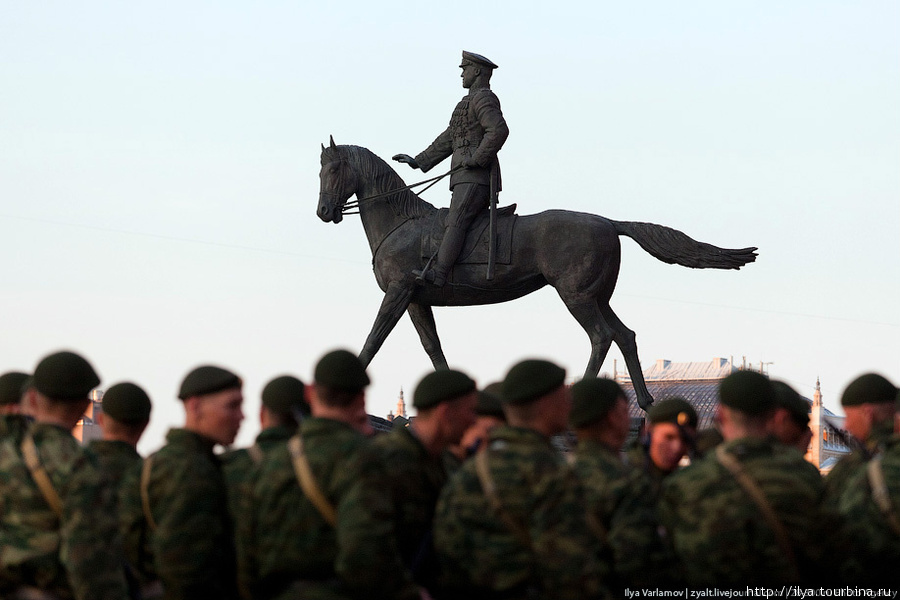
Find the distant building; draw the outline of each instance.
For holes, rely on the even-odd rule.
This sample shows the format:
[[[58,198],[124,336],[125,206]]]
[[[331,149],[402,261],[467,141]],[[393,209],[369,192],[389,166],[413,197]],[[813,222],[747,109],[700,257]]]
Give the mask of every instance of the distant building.
[[[104,391],[97,389],[90,392],[91,403],[83,416],[78,422],[72,432],[73,436],[85,447],[92,439],[100,439],[102,436],[102,431],[98,422],[100,413],[102,415],[102,399]]]
[[[746,363],[736,367],[731,358],[715,358],[708,362],[675,363],[668,360],[657,360],[653,366],[642,372],[649,391],[657,401],[677,395],[688,401],[698,413],[698,429],[713,428],[718,396],[718,387],[721,380],[735,371],[751,369]],[[818,379],[813,399],[803,398],[810,406],[810,427],[813,434],[806,458],[824,473],[828,472],[841,456],[850,452],[836,431],[843,430],[844,418],[838,416],[823,406],[820,387]],[[615,366],[613,376],[626,392],[629,399],[629,413],[634,434],[643,425],[645,413],[638,405],[630,376],[615,372]],[[758,371],[763,371],[763,363]]]
[[[409,418],[407,414],[406,406],[404,398],[404,393],[401,387],[399,395],[396,406],[396,414],[393,412],[389,412],[387,416],[387,420],[392,422],[396,419],[402,418],[408,420]]]

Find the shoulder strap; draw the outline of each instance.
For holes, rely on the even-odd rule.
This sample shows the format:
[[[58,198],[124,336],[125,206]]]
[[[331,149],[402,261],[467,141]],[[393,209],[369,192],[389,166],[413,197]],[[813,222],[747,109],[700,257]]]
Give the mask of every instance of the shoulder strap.
[[[263,462],[264,456],[262,449],[257,442],[248,448],[248,453],[250,457],[254,464],[258,465]]]
[[[149,484],[152,466],[153,455],[149,455],[143,462],[140,481],[140,492],[143,512],[147,523],[151,531],[157,530],[157,524],[153,517],[150,505],[149,492]]]
[[[25,463],[32,477],[50,508],[56,514],[58,518],[62,518],[62,502],[50,479],[49,475],[41,462],[35,442],[30,431],[24,434],[21,447]]]
[[[305,455],[301,436],[298,432],[290,440],[288,444],[292,459],[294,470],[299,484],[306,496],[315,507],[326,522],[334,528],[337,522],[335,507],[329,502],[322,492],[312,472],[308,461]]]
[[[900,536],[900,525],[895,508],[891,500],[885,479],[882,464],[882,459],[883,455],[880,454],[868,462],[867,469],[867,473],[872,493],[873,499],[887,521],[890,527],[895,534]]]
[[[795,554],[787,532],[765,495],[755,480],[747,474],[740,462],[731,454],[727,452],[724,446],[717,446],[715,455],[717,459],[731,474],[759,508],[774,534],[777,542],[787,560],[794,579],[798,578],[799,572]]]
[[[492,509],[518,541],[528,548],[532,546],[530,535],[524,526],[506,511],[498,496],[495,484],[488,465],[488,449],[483,449],[476,454],[475,460],[476,470],[483,491]]]

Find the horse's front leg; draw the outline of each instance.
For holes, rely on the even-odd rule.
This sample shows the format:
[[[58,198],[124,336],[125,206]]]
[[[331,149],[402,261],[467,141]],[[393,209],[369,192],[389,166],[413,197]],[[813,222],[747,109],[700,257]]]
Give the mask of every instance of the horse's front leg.
[[[415,303],[411,303],[407,310],[410,317],[419,335],[423,347],[431,360],[433,365],[436,370],[447,369],[448,365],[442,350],[435,323],[432,307],[429,305]]]
[[[389,284],[372,328],[360,353],[359,357],[363,365],[368,365],[374,357],[409,305],[414,289],[414,284],[409,283],[403,284],[399,282]]]

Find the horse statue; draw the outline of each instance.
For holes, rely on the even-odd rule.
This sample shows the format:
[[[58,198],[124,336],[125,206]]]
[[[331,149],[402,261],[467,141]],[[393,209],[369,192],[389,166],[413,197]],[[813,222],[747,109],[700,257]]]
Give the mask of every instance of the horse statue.
[[[755,260],[757,248],[725,249],[696,241],[676,229],[649,223],[613,221],[597,215],[563,210],[549,210],[532,215],[502,217],[497,241],[498,255],[494,278],[486,280],[484,253],[485,218],[471,225],[465,247],[445,286],[417,285],[412,270],[422,269],[440,241],[432,239],[444,230],[440,221],[447,209],[439,210],[413,193],[391,166],[363,146],[335,145],[332,137],[329,148],[322,145],[318,215],[324,222],[341,223],[344,214],[357,208],[371,249],[375,278],[385,294],[374,323],[358,358],[367,366],[404,313],[408,313],[436,370],[447,367],[433,316],[432,306],[463,306],[499,303],[517,299],[550,284],[555,288],[568,309],[583,328],[591,341],[591,354],[583,376],[596,377],[613,341],[621,349],[640,405],[645,410],[654,402],[642,376],[634,332],[627,328],[609,306],[620,266],[620,234],[629,237],[662,262],[694,268],[736,269]],[[354,194],[358,200],[347,203]]]

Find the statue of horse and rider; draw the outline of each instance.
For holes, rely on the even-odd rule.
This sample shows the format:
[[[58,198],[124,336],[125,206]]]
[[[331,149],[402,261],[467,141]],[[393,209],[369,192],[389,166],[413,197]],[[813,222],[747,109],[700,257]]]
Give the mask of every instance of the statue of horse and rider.
[[[371,248],[376,279],[385,296],[359,358],[368,365],[404,312],[408,313],[435,368],[447,368],[431,307],[491,304],[514,300],[550,284],[591,339],[591,354],[583,376],[596,376],[613,341],[623,354],[640,406],[645,409],[653,402],[642,376],[634,333],[623,324],[608,304],[616,284],[620,261],[620,234],[631,238],[660,261],[695,268],[737,269],[756,259],[755,248],[724,249],[692,239],[678,230],[650,223],[620,222],[590,214],[556,209],[522,217],[496,207],[500,176],[497,154],[509,133],[497,98],[488,85],[496,65],[481,55],[465,52],[461,63],[463,86],[469,90],[454,111],[448,128],[424,151],[415,157],[400,153],[392,158],[426,172],[451,155],[451,208],[439,210],[416,195],[387,163],[363,147],[331,144],[322,147],[318,215],[325,222],[340,223],[344,214],[357,209]],[[447,174],[422,182],[432,184]]]

